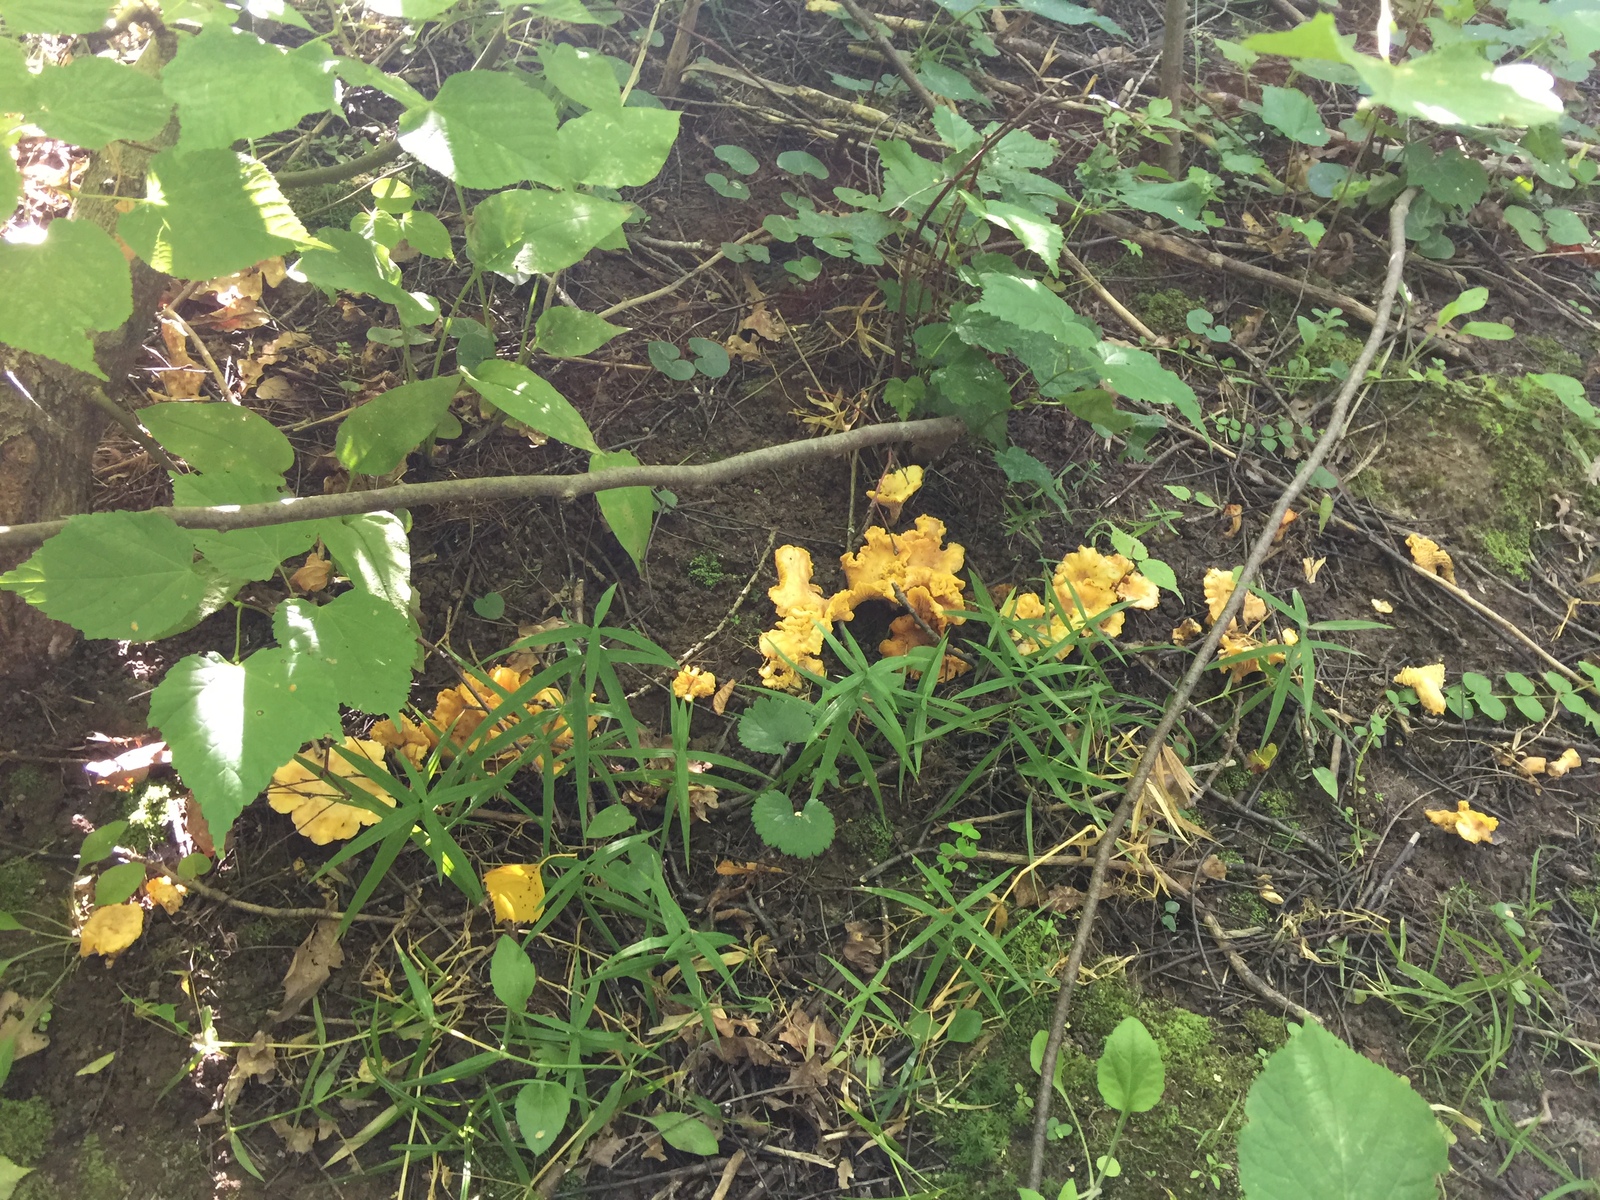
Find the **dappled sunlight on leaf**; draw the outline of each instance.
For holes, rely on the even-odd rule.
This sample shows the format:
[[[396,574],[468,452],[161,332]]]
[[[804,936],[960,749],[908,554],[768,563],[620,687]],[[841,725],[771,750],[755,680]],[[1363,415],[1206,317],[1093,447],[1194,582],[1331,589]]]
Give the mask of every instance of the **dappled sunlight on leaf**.
[[[539,864],[508,864],[494,868],[483,875],[484,889],[492,900],[497,921],[527,923],[537,920],[543,911],[545,891]]]

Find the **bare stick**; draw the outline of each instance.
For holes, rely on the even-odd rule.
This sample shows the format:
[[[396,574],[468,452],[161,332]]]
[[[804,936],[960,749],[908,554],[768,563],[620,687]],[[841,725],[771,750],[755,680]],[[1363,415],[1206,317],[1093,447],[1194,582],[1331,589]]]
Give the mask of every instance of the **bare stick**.
[[[1028,1186],[1037,1191],[1041,1179],[1054,1089],[1054,1067],[1071,1007],[1072,996],[1093,929],[1100,894],[1120,834],[1152,774],[1160,752],[1170,738],[1229,626],[1242,608],[1251,582],[1273,548],[1273,539],[1283,517],[1341,437],[1349,409],[1386,334],[1404,267],[1406,246],[1404,223],[1415,189],[1409,189],[1395,200],[1390,215],[1390,254],[1386,278],[1369,337],[1340,389],[1329,425],[1274,506],[1243,567],[1232,594],[1193,656],[1193,661],[1164,710],[1125,789],[1120,803],[1103,833],[1068,961],[1062,970],[1060,987],[1043,1058],[1044,1068],[1036,1101]]]
[[[702,0],[687,0],[664,65],[661,80],[656,91],[657,98],[669,100],[675,97],[681,84],[684,67],[688,64],[691,44]]]
[[[1184,47],[1188,13],[1187,0],[1165,0],[1160,77],[1160,93],[1171,105],[1170,116],[1175,120],[1180,117],[1184,78]],[[1182,166],[1182,150],[1181,135],[1177,129],[1167,129],[1162,132],[1169,140],[1160,150],[1160,164],[1172,179],[1178,179]]]
[[[1244,982],[1259,996],[1301,1020],[1323,1024],[1322,1020],[1309,1010],[1285,995],[1254,973],[1236,949],[1211,910],[1198,902],[1194,901],[1203,921],[1221,951]]]
[[[1130,329],[1156,346],[1167,346],[1169,340],[1156,334],[1128,309],[1091,273],[1086,265],[1068,248],[1063,246],[1060,259],[1069,265],[1091,289]]]
[[[569,475],[503,476],[409,484],[342,494],[284,498],[278,501],[250,505],[151,509],[185,528],[224,531],[446,503],[468,503],[545,497],[566,501],[607,489],[638,486],[684,489],[715,485],[749,474],[852,453],[868,447],[901,442],[937,442],[953,440],[966,431],[959,418],[945,417],[861,427],[846,433],[791,442],[743,453],[712,463],[689,466],[640,466]],[[0,527],[0,547],[39,544],[65,527],[66,519]]]
[[[891,63],[913,93],[930,113],[937,112],[941,106],[939,101],[927,87],[916,75],[909,63],[893,44],[883,26],[871,15],[864,10],[856,0],[839,0],[851,17],[868,35]]]

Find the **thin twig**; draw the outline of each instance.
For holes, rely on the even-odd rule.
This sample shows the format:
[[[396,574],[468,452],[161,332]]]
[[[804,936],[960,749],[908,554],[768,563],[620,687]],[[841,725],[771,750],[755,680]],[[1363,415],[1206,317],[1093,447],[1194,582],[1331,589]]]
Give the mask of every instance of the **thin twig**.
[[[844,8],[886,57],[913,93],[930,113],[936,113],[941,107],[938,99],[918,77],[909,63],[893,44],[883,26],[860,6],[857,0],[839,0]]]
[[[1415,189],[1409,189],[1396,199],[1390,212],[1390,261],[1369,337],[1340,390],[1329,425],[1274,506],[1245,563],[1233,592],[1205,638],[1196,649],[1193,661],[1149,738],[1117,809],[1103,833],[1069,958],[1061,973],[1060,987],[1043,1058],[1045,1064],[1036,1100],[1028,1185],[1037,1191],[1042,1176],[1054,1087],[1054,1070],[1079,973],[1092,933],[1099,897],[1120,834],[1130,818],[1136,798],[1142,795],[1160,755],[1231,624],[1242,608],[1251,583],[1273,548],[1274,537],[1283,517],[1340,439],[1350,406],[1386,334],[1404,266],[1406,245],[1404,223]]]
[[[1191,899],[1215,942],[1234,970],[1257,995],[1292,1014],[1301,1021],[1312,1021],[1323,1025],[1322,1019],[1275,988],[1269,983],[1255,974],[1235,948],[1212,911],[1195,899]]]
[[[944,417],[866,426],[843,433],[779,444],[701,465],[624,467],[569,475],[496,476],[400,485],[366,491],[306,497],[290,497],[268,503],[214,507],[160,507],[147,510],[168,517],[181,527],[224,531],[446,503],[475,503],[544,497],[564,502],[604,490],[636,486],[687,489],[711,486],[754,473],[847,454],[869,447],[900,442],[936,442],[957,439],[966,429],[960,418]],[[0,547],[40,544],[66,527],[67,519],[0,527]]]
[[[1156,334],[1128,309],[1092,274],[1084,263],[1068,248],[1063,245],[1061,257],[1111,310],[1133,331],[1156,346],[1165,346],[1169,344],[1169,340]]]

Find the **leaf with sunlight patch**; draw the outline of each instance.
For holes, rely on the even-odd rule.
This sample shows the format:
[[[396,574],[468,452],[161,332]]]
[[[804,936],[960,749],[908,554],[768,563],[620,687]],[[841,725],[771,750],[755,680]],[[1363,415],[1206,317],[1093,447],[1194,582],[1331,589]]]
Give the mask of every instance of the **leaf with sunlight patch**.
[[[120,326],[132,312],[131,278],[127,261],[107,231],[85,220],[52,220],[42,241],[35,244],[0,243],[0,341],[16,349],[36,353],[70,365],[101,379],[107,378],[93,358],[91,336]],[[0,147],[0,157],[10,161],[10,154]]]

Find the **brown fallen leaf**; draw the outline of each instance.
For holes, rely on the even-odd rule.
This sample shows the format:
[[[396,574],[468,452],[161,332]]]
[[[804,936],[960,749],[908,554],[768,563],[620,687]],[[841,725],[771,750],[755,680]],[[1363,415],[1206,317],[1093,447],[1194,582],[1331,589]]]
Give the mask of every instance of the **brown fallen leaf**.
[[[314,548],[307,556],[302,566],[290,576],[290,584],[302,592],[316,592],[326,588],[332,576],[332,561],[320,553]]]
[[[718,789],[708,786],[692,785],[686,790],[692,819],[703,822],[710,822],[709,813],[719,807]]]
[[[787,327],[782,316],[772,311],[764,301],[755,304],[750,314],[744,318],[739,327],[739,331],[749,329],[764,340],[771,341],[779,341],[786,335]]]
[[[759,361],[762,357],[762,351],[754,338],[742,338],[737,333],[729,336],[723,345],[730,358],[742,361]]]
[[[51,1039],[36,1030],[36,1024],[49,1008],[48,1000],[31,1000],[9,989],[0,998],[0,1044],[11,1042],[13,1060],[25,1057],[48,1047]]]
[[[307,1154],[315,1145],[317,1131],[315,1127],[295,1125],[280,1117],[270,1122],[270,1127],[283,1141],[287,1150],[292,1154]]]
[[[875,969],[883,953],[882,944],[872,935],[871,926],[865,921],[850,921],[846,923],[846,939],[841,952],[846,962],[863,971]]]
[[[275,374],[262,379],[257,386],[256,394],[259,399],[269,401],[284,401],[296,399],[297,393],[295,385],[284,376]]]
[[[338,940],[339,921],[331,919],[318,920],[311,932],[296,950],[284,979],[284,1003],[271,1017],[272,1024],[278,1023],[297,1013],[324,985],[334,969],[343,966],[344,954]]]
[[[266,1083],[276,1075],[275,1049],[268,1041],[266,1031],[257,1031],[249,1045],[241,1047],[237,1054],[234,1065],[224,1086],[222,1098],[223,1108],[230,1107],[235,1102],[249,1079],[257,1078]]]
[[[831,1054],[838,1040],[820,1018],[812,1017],[801,1004],[795,1004],[775,1034],[777,1040],[808,1056],[816,1051],[824,1055]]]
[[[720,716],[724,713],[736,687],[736,680],[729,679],[717,690],[712,699],[712,709],[715,714]]]

